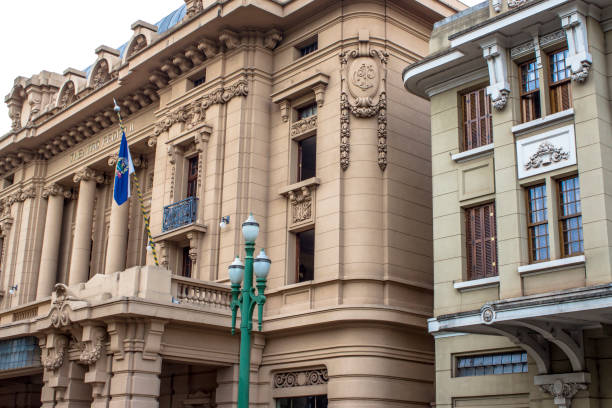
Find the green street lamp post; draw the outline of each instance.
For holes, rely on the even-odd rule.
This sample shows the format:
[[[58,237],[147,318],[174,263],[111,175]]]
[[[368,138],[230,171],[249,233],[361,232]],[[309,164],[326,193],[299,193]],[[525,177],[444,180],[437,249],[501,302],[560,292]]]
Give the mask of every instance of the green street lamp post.
[[[232,334],[235,334],[236,319],[238,308],[241,312],[240,332],[241,336],[240,351],[238,398],[238,408],[249,408],[251,334],[253,310],[256,304],[258,308],[258,327],[261,332],[262,324],[263,306],[266,299],[264,293],[266,286],[266,279],[270,268],[271,262],[262,249],[258,256],[254,260],[255,241],[259,232],[259,225],[251,215],[242,225],[242,231],[245,242],[246,257],[244,266],[238,255],[229,267],[229,275],[232,291],[231,309],[232,313]],[[257,296],[253,287],[253,271],[256,278]],[[243,278],[244,282],[241,289]]]

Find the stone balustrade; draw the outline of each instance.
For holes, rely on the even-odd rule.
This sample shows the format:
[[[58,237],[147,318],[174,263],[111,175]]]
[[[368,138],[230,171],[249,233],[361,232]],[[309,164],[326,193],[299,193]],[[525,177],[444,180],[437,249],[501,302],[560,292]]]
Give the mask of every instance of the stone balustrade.
[[[171,288],[172,298],[174,303],[200,305],[210,306],[222,309],[229,309],[231,298],[231,290],[229,286],[215,283],[201,281],[190,278],[178,276],[172,276],[171,281]]]

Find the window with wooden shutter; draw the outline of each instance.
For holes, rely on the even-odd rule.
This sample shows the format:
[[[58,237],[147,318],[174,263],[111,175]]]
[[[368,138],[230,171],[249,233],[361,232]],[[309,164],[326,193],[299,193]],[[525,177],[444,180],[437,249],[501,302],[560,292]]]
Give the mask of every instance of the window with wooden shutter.
[[[521,65],[520,69],[521,83],[521,103],[522,121],[527,122],[541,117],[541,111],[539,85],[539,75],[537,67],[536,60],[531,60]]]
[[[490,203],[483,205],[465,209],[466,225],[467,267],[467,274],[468,280],[481,279],[498,275],[497,264],[496,230],[495,217],[495,207],[494,203]]]
[[[539,185],[531,186],[527,188],[528,223],[527,225],[528,229],[530,253],[530,262],[538,262],[548,260],[550,256],[549,248],[546,194],[546,187],[544,183]]]
[[[568,50],[566,49],[554,53],[549,56],[550,66],[550,93],[551,113],[556,113],[571,108],[571,86],[570,67],[566,64],[568,56]]]
[[[472,149],[492,143],[492,122],[490,97],[486,94],[486,87],[462,94],[463,141],[462,146],[462,151],[466,151]]]

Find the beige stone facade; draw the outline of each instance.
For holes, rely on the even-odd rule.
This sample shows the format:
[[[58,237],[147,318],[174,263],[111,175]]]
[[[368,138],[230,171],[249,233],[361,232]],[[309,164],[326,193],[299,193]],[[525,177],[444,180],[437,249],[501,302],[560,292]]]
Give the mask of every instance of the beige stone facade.
[[[97,47],[97,58],[87,70],[68,69],[62,74],[44,71],[30,78],[18,77],[6,98],[13,126],[0,140],[1,216],[0,406],[29,407],[235,407],[238,382],[239,337],[231,334],[230,290],[227,267],[244,246],[240,225],[251,211],[261,226],[257,247],[265,247],[272,261],[267,287],[262,332],[252,330],[251,405],[263,407],[427,407],[434,397],[434,345],[425,323],[432,314],[431,182],[428,102],[403,90],[401,69],[426,55],[433,23],[464,8],[460,3],[444,1],[208,1],[185,0],[185,5],[154,25],[140,21],[132,24],[133,37],[120,48]],[[120,105],[135,170],[130,201],[119,207],[112,198],[120,130],[112,99]],[[148,216],[157,260],[149,246],[138,195]]]
[[[612,339],[609,329],[612,306],[611,163],[610,55],[612,44],[612,7],[608,1],[536,1],[489,0],[435,24],[428,57],[403,70],[405,88],[431,101],[431,118],[434,262],[434,318],[429,320],[429,330],[436,339],[436,407],[583,407],[612,407],[610,354]]]

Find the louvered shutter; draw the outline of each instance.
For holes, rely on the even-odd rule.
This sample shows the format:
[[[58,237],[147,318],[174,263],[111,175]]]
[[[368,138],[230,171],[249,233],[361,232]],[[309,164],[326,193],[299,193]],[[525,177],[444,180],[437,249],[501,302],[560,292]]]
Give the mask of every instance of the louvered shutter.
[[[471,92],[465,93],[462,97],[463,139],[463,151],[468,150],[488,144],[492,142],[491,131],[491,122],[492,120],[490,108],[490,99],[486,92],[486,88],[482,88]]]
[[[465,210],[466,218],[466,232],[467,258],[468,280],[479,279],[493,276],[497,276],[497,261],[495,217],[494,203],[473,207]]]

